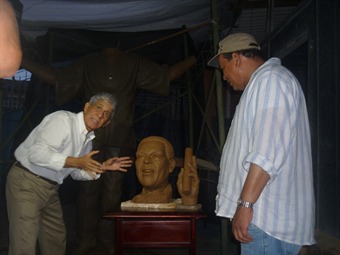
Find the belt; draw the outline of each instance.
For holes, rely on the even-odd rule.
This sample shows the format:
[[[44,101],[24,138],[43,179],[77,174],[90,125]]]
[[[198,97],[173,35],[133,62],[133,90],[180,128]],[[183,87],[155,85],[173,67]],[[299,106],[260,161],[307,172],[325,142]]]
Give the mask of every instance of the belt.
[[[58,183],[49,179],[36,174],[31,171],[27,168],[22,165],[19,161],[18,161],[14,164],[18,167],[37,177],[48,182],[49,183],[54,185],[58,185]]]

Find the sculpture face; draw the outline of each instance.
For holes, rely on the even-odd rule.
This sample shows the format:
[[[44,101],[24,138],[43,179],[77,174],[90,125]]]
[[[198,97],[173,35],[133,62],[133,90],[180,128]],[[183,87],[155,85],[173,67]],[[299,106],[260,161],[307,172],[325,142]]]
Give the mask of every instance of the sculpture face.
[[[171,163],[172,159],[168,159],[165,151],[165,147],[163,143],[159,141],[147,141],[140,144],[136,153],[136,163],[135,161],[136,169],[136,173],[139,181],[145,189],[153,190],[158,189],[167,185],[168,183],[168,177],[169,173],[173,171],[173,167]]]

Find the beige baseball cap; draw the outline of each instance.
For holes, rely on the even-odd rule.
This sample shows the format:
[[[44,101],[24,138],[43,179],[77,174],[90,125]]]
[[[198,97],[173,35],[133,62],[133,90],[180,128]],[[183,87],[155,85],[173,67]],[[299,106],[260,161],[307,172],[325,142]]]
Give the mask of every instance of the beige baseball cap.
[[[223,53],[229,53],[238,51],[243,50],[252,49],[256,49],[260,50],[260,46],[252,35],[245,33],[235,33],[229,35],[223,39],[219,42],[219,47],[218,52],[213,58],[208,61],[208,66],[210,66],[218,68],[219,66],[218,60],[218,56]]]

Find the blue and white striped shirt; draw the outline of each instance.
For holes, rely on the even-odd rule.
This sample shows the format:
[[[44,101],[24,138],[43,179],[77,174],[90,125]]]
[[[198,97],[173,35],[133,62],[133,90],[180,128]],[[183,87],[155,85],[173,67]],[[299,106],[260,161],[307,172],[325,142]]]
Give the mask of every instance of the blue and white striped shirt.
[[[255,164],[261,167],[270,175],[270,179],[254,206],[254,212],[252,223],[273,237],[283,241],[300,245],[307,245],[315,243],[314,236],[315,209],[314,198],[310,134],[308,116],[303,92],[298,81],[292,73],[281,65],[281,61],[277,58],[271,58],[256,70],[252,75],[239,101],[223,151],[220,166],[220,173],[217,190],[216,205],[216,214],[223,217],[232,218],[237,208],[237,203],[251,163]]]

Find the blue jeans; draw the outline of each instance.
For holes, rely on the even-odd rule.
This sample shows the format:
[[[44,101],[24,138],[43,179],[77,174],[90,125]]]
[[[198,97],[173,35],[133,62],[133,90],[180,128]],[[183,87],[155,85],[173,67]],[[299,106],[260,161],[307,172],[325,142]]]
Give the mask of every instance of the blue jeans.
[[[241,255],[297,255],[301,249],[302,246],[281,241],[267,234],[263,231],[251,223],[248,229],[249,234],[253,237],[253,241],[250,243],[241,243]]]

